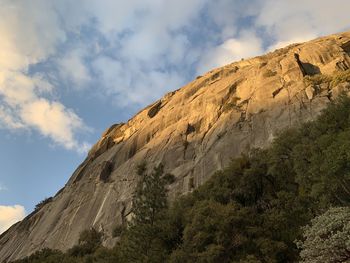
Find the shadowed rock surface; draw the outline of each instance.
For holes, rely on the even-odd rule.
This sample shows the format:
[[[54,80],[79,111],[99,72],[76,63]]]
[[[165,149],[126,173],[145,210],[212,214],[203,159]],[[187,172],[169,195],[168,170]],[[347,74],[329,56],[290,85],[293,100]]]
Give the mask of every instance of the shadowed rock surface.
[[[350,32],[317,39],[303,44],[295,44],[262,56],[237,62],[211,71],[178,90],[167,94],[163,98],[141,111],[126,123],[113,125],[103,133],[102,138],[93,146],[84,162],[76,170],[64,188],[57,193],[53,198],[0,236],[0,261],[21,258],[45,247],[66,250],[76,244],[81,231],[93,227],[104,233],[104,245],[112,247],[116,240],[112,237],[113,229],[127,219],[130,213],[132,195],[136,183],[135,168],[142,161],[146,159],[150,168],[162,162],[167,171],[177,178],[170,188],[170,198],[187,193],[207,180],[213,172],[226,166],[231,158],[254,147],[263,147],[269,144],[277,132],[283,129],[312,119],[343,89],[349,89],[350,84],[340,83],[335,86],[328,83],[316,84],[307,84],[304,77],[320,74],[330,75],[350,69]]]

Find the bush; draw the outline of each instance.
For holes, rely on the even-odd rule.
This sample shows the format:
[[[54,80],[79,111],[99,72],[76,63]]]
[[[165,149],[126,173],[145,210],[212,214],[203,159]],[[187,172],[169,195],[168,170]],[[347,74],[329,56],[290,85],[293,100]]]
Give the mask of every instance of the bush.
[[[337,75],[336,73],[332,80],[331,85],[333,87],[337,86],[338,84],[346,82],[350,82],[350,70],[346,70],[346,71],[339,72]]]
[[[316,74],[311,76],[309,75],[305,76],[304,79],[306,86],[312,85],[314,86],[319,85],[323,83],[330,83],[332,81],[332,77],[331,77],[327,75],[320,74]]]
[[[275,71],[273,71],[269,69],[267,70],[263,73],[263,77],[267,78],[272,77],[277,75],[277,72]]]
[[[51,202],[52,202],[53,198],[51,197],[47,198],[46,198],[39,202],[35,207],[35,211],[37,211],[41,209],[42,207]]]
[[[117,225],[113,230],[112,236],[115,237],[120,237],[126,229],[126,227],[122,225]]]
[[[92,254],[101,246],[102,242],[102,234],[94,229],[93,227],[92,229],[81,232],[79,239],[79,243],[73,247],[68,251],[68,254],[75,257],[80,257],[86,255]]]
[[[329,84],[331,88],[345,82],[350,82],[350,70],[345,70],[347,71],[341,71],[331,75],[316,74],[312,76],[306,76],[304,77],[304,81],[307,86],[311,85],[316,86],[325,83]]]
[[[336,208],[331,208],[321,215],[312,220],[310,225],[303,228],[304,230],[303,236],[305,240],[297,242],[299,248],[302,249],[301,254],[301,262],[305,263],[320,262],[326,263],[339,262],[350,262],[350,207],[338,207]]]
[[[45,248],[41,250],[36,252],[30,256],[26,258],[12,262],[15,263],[41,263],[39,262],[51,263],[64,262],[64,255],[61,251],[49,249],[50,248]]]

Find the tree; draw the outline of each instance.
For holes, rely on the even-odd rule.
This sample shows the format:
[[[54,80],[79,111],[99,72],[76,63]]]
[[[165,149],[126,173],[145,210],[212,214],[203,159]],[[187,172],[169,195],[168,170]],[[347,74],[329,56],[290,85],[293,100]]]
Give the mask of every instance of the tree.
[[[47,198],[46,198],[41,201],[37,204],[36,205],[34,210],[37,211],[41,209],[42,207],[51,202],[52,202],[53,198],[51,197]]]
[[[244,249],[249,241],[245,234],[246,227],[251,219],[248,209],[243,209],[237,204],[232,203],[224,205],[212,200],[205,200],[203,201],[198,201],[187,214],[188,217],[186,226],[184,230],[183,238],[182,253],[179,249],[172,257],[172,261],[176,262],[175,258],[182,254],[187,254],[185,262],[227,262],[238,254],[246,252]]]
[[[312,263],[321,262],[325,263],[346,262],[350,262],[350,207],[338,207],[336,208],[331,208],[321,215],[315,218],[311,221],[311,225],[305,227],[303,235],[304,239],[303,241],[298,241],[297,244],[301,251],[300,255],[303,263]]]
[[[131,225],[142,224],[148,224],[153,225],[157,219],[161,216],[161,212],[164,211],[167,206],[166,190],[166,186],[167,182],[164,178],[164,166],[161,164],[154,168],[153,172],[149,176],[146,172],[146,164],[144,163],[138,167],[138,173],[140,180],[138,184],[134,195],[133,202],[133,206],[132,211],[134,216],[131,222]]]
[[[173,177],[169,175],[164,175],[164,168],[162,164],[155,167],[152,173],[148,174],[145,162],[137,167],[139,168],[137,172],[139,179],[133,199],[133,205],[132,209],[133,217],[126,232],[122,237],[120,244],[121,258],[125,259],[129,262],[164,262],[168,252],[167,245],[167,226],[163,223],[166,221],[167,197],[167,191],[166,186],[169,182],[173,181]]]
[[[101,233],[97,231],[93,228],[89,229],[91,230],[85,230],[80,234],[79,241],[78,245],[76,245],[69,250],[68,253],[73,256],[77,257],[81,257],[86,255],[93,254],[102,244],[102,233]]]
[[[41,250],[34,253],[30,256],[23,259],[18,260],[13,262],[14,263],[42,263],[40,262],[50,263],[63,262],[64,260],[64,255],[61,251],[49,249],[50,248],[45,248]]]

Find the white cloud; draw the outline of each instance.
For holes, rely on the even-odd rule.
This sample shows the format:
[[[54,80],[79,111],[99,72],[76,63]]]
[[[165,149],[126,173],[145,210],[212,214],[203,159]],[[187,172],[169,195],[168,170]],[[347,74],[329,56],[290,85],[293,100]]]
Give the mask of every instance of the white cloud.
[[[2,97],[2,104],[0,108],[0,120],[7,128],[14,129],[34,129],[38,131],[43,135],[50,138],[56,143],[63,146],[67,149],[74,150],[80,152],[87,147],[86,144],[77,142],[75,138],[75,133],[80,131],[88,129],[83,122],[72,110],[68,109],[60,103],[55,101],[51,101],[40,95],[51,92],[53,88],[51,85],[39,76],[29,77],[19,72],[0,72],[0,94]]]
[[[0,205],[0,234],[7,230],[7,229],[15,223],[23,219],[24,218],[26,213],[24,207],[20,205],[8,206],[4,206]]]
[[[12,130],[23,129],[25,129],[25,125],[19,121],[15,119],[12,113],[11,109],[8,108],[3,106],[4,105],[0,105],[0,128],[8,128]]]
[[[308,40],[317,36],[335,33],[348,29],[349,29],[350,19],[348,12],[350,8],[350,2],[346,0],[323,1],[309,0],[290,0],[286,1],[270,0],[261,0],[261,8],[256,22],[256,26],[263,27],[270,33],[270,36],[274,38],[276,43],[290,43],[293,41]]]
[[[142,105],[146,102],[150,102],[157,99],[166,92],[176,88],[182,84],[183,80],[181,76],[172,72],[149,69],[144,69],[136,63],[128,62],[121,62],[105,56],[100,56],[93,63],[93,69],[99,77],[100,82],[104,84],[105,93],[116,98],[115,103],[120,107],[124,107],[132,105]],[[126,67],[129,70],[125,70]]]
[[[305,42],[314,38],[317,36],[311,33],[312,34],[306,34],[302,36],[298,36],[293,38],[289,38],[288,40],[283,41],[279,41],[274,43],[270,46],[268,47],[268,51],[273,51],[277,49],[282,48],[295,43],[301,43]]]
[[[91,78],[89,70],[84,62],[84,57],[88,56],[84,52],[84,48],[75,49],[68,52],[61,58],[57,59],[57,63],[62,79],[66,81],[70,81],[73,85],[73,88],[82,89],[91,82]]]
[[[234,38],[228,39],[220,45],[210,50],[204,55],[199,63],[198,73],[201,74],[213,68],[225,65],[237,60],[244,59],[261,54],[263,51],[262,44],[262,40],[255,35],[255,34],[251,32],[245,31],[238,38]]]
[[[212,4],[208,12],[216,23],[222,29],[217,38],[221,40],[219,45],[213,46],[213,45],[206,49],[204,55],[199,63],[198,70],[201,73],[214,67],[220,66],[242,58],[253,56],[285,46],[294,43],[307,41],[322,35],[340,32],[349,29],[350,19],[348,12],[350,8],[350,2],[346,0],[325,1],[307,0],[288,0],[284,1],[274,0],[257,0],[249,2],[241,1],[219,0]],[[259,35],[253,33],[243,36],[246,31],[253,32],[259,32]],[[252,21],[242,25],[242,19],[244,19]],[[270,45],[266,47],[263,43],[265,42]]]
[[[68,87],[83,91],[93,82],[98,86],[97,92],[108,97],[113,94],[119,106],[142,105],[150,102],[167,91],[183,84],[185,79],[180,72],[168,70],[169,66],[180,65],[186,62],[193,63],[196,57],[190,54],[188,38],[181,31],[184,26],[189,26],[192,19],[196,18],[206,1],[201,0],[168,2],[156,0],[136,1],[105,1],[89,0],[83,2],[69,1],[35,0],[31,2],[4,0],[1,4],[0,15],[4,18],[0,22],[0,32],[4,40],[0,44],[0,81],[2,85],[0,89],[0,100],[3,104],[0,110],[0,125],[9,129],[35,129],[55,142],[69,149],[79,148],[79,143],[76,138],[76,134],[85,128],[83,121],[69,109],[51,95],[61,93],[56,83],[66,83]],[[55,83],[50,82],[52,80],[42,78],[40,83],[36,83],[36,77],[28,74],[28,67],[49,61],[54,64],[57,71],[53,78]],[[96,36],[105,39],[103,44],[83,37],[83,32],[87,29],[94,31]],[[99,53],[108,49],[108,59],[100,60],[104,55]],[[50,86],[50,91],[40,91],[42,85]],[[91,77],[91,70],[98,72],[98,76]],[[33,105],[40,105],[34,109],[45,112],[33,112]],[[92,46],[96,49],[95,53],[91,53]],[[114,53],[115,57],[109,57]]]
[[[64,41],[66,36],[59,26],[58,18],[48,1],[32,0],[34,1],[22,1],[2,0],[0,11],[0,33],[1,37],[0,48],[0,70],[23,70],[27,69],[28,65],[39,62],[55,52],[57,44]]]
[[[66,108],[61,104],[57,102],[51,102],[45,99],[41,98],[27,103],[21,107],[20,112],[20,116],[24,123],[37,129],[44,135],[50,137],[54,141],[64,146],[68,149],[72,149],[80,151],[80,145],[75,140],[74,136],[74,132],[77,130],[83,129],[84,127],[83,121],[72,111]]]
[[[88,0],[83,3],[85,4],[78,3],[78,6],[85,11],[87,16],[97,19],[99,31],[108,36],[113,36],[113,33],[118,33],[130,30],[136,33],[140,32],[149,31],[153,32],[152,36],[160,32],[164,31],[164,29],[175,30],[189,24],[187,23],[198,14],[201,9],[209,0],[193,0],[189,1],[183,0],[173,1],[151,0],[145,0],[141,1],[137,0],[122,1],[108,0]],[[82,18],[81,22],[85,20]]]
[[[31,76],[28,72],[30,66],[46,60],[57,52],[58,45],[66,40],[66,33],[61,29],[58,16],[53,8],[50,1],[35,0],[30,2],[2,0],[0,11],[0,33],[1,37],[0,48],[0,127],[10,129],[36,129],[43,135],[50,138],[56,143],[70,149],[79,151],[86,146],[85,143],[78,143],[75,134],[85,129],[85,124],[72,110],[67,108],[61,103],[50,98],[55,87],[40,75]],[[79,71],[78,76],[83,74]]]
[[[223,42],[234,37],[240,29],[239,29],[241,22],[239,22],[239,19],[251,17],[255,16],[258,11],[259,13],[259,3],[255,0],[250,0],[248,4],[246,0],[217,0],[215,1],[209,1],[206,8],[208,12],[209,17],[215,22],[219,29],[217,33],[219,38]]]
[[[191,21],[197,16],[206,1],[183,1],[169,2],[154,0],[122,2],[114,1],[107,1],[105,6],[101,6],[99,1],[96,8],[97,12],[90,12],[98,21],[99,29],[110,42],[109,43],[115,50],[115,57],[100,56],[93,60],[91,66],[98,76],[101,92],[109,96],[113,95],[115,103],[121,107],[130,106],[143,106],[162,96],[167,91],[178,88],[186,82],[186,78],[179,72],[178,67],[187,68],[196,58],[191,52],[189,41],[185,33],[180,30],[186,26],[190,26]],[[116,9],[117,14],[109,12]],[[125,35],[119,36],[119,34],[126,31]],[[174,67],[170,71],[168,67]]]

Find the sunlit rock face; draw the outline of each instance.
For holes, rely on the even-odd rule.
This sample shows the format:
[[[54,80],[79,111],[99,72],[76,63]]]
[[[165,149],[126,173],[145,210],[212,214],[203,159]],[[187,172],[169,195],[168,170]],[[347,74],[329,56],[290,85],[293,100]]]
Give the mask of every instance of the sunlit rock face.
[[[104,244],[111,247],[115,242],[112,233],[113,228],[127,219],[130,212],[132,195],[136,184],[135,167],[145,159],[150,169],[161,162],[165,165],[166,171],[175,175],[176,181],[170,186],[169,197],[173,198],[191,191],[199,185],[204,183],[214,172],[228,164],[231,158],[251,149],[268,145],[277,133],[285,128],[313,119],[341,89],[348,89],[349,85],[343,84],[334,87],[328,84],[312,85],[304,81],[306,76],[318,74],[332,74],[350,69],[350,32],[333,35],[302,44],[295,44],[262,56],[237,62],[211,71],[176,91],[167,94],[158,101],[142,110],[126,123],[116,124],[105,131],[101,138],[91,149],[86,159],[76,170],[64,188],[48,203],[0,236],[0,262],[25,256],[45,247],[65,250],[76,244],[80,231],[92,227],[104,233]]]

